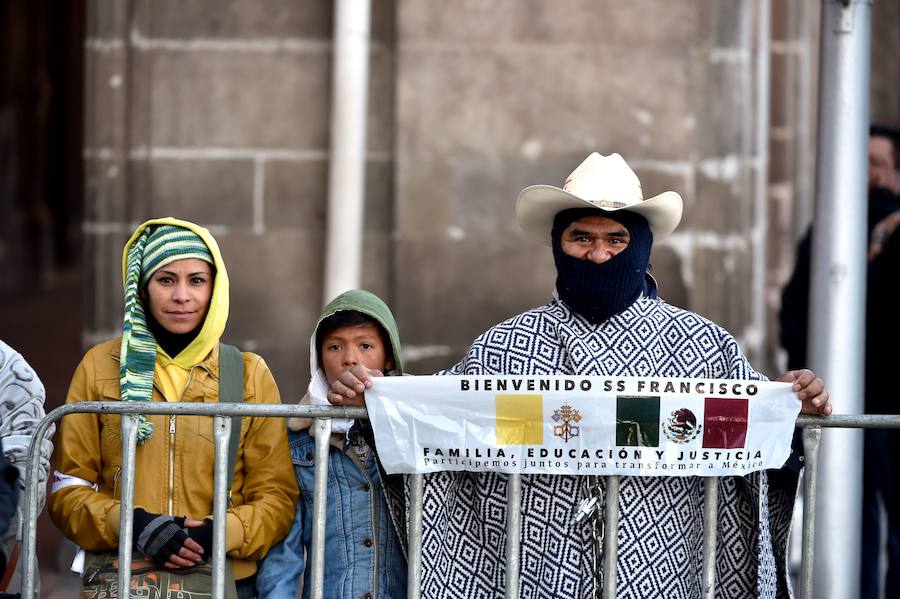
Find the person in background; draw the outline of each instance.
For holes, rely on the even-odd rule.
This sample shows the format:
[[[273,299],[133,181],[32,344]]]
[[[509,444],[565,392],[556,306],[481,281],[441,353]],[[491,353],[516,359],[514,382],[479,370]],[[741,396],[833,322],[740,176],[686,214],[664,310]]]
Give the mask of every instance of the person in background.
[[[384,472],[380,469],[368,420],[334,420],[329,451],[325,548],[324,597],[331,599],[355,599],[361,597],[388,599],[406,596],[406,559],[386,502]],[[384,302],[369,292],[357,290],[343,293],[325,307],[310,339],[311,383],[302,404],[329,405],[326,397],[330,384],[349,368],[357,365],[391,375],[402,375],[399,334],[393,315]],[[315,475],[315,431],[313,419],[292,417],[288,422],[292,456],[301,493],[292,528],[283,542],[273,547],[262,564],[258,580],[260,595],[269,599],[293,599],[302,580],[303,598],[310,597],[314,485]]]
[[[892,381],[888,378],[894,367],[895,345],[900,324],[900,316],[895,305],[898,291],[897,274],[900,270],[900,234],[896,231],[900,220],[900,181],[896,172],[900,147],[900,131],[884,125],[871,125],[868,147],[867,242],[868,246],[866,309],[865,412],[875,414],[899,414],[900,407],[892,395],[883,391],[892,387]],[[863,481],[863,512],[861,568],[861,598],[879,599],[882,595],[882,531],[879,500],[886,514],[887,576],[884,588],[900,588],[900,488],[900,442],[895,431],[870,429],[865,431]],[[782,293],[780,341],[787,353],[788,369],[807,363],[807,356],[812,230],[812,224],[798,245],[794,270]]]
[[[897,176],[897,154],[900,149],[900,131],[881,125],[871,125],[870,130],[868,157],[867,233],[870,260],[876,256],[895,230],[888,225],[900,217],[900,180]],[[788,368],[797,368],[807,363],[807,348],[812,229],[811,224],[797,246],[794,271],[783,290],[780,315],[780,343],[787,352]]]
[[[136,229],[123,252],[124,305],[123,336],[90,348],[75,371],[66,403],[89,401],[218,402],[222,372],[220,340],[226,325],[229,307],[229,279],[217,243],[206,229],[171,217],[147,221]],[[203,564],[212,554],[212,529],[214,448],[211,418],[186,415],[141,415],[138,433],[133,517],[135,554],[147,556],[164,573]],[[243,417],[226,523],[226,551],[236,584],[229,584],[229,597],[255,598],[257,561],[288,532],[298,493],[291,471],[291,462],[283,422],[277,418]],[[51,518],[66,537],[91,553],[117,552],[120,526],[121,460],[120,416],[82,413],[66,416],[62,421],[54,463],[54,480],[48,502]],[[243,403],[281,403],[277,386],[264,360],[247,351],[239,358],[243,364]],[[101,585],[115,584],[115,572],[104,578],[101,569],[85,573],[81,588],[86,598],[110,589]],[[204,577],[200,588],[186,589],[195,597],[210,596],[210,578]],[[152,584],[151,576],[142,576],[140,584]]]

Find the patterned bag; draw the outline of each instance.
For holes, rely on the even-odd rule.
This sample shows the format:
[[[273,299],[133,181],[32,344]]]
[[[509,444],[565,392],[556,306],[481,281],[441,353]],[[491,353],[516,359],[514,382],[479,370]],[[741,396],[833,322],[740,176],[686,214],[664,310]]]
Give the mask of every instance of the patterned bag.
[[[130,589],[130,596],[136,599],[211,599],[212,568],[208,563],[189,568],[173,570],[157,566],[154,562],[135,553],[132,559],[132,569]],[[88,552],[86,555],[81,594],[81,599],[116,599],[118,595],[118,552],[106,552],[100,553]],[[226,563],[225,599],[237,599],[234,580],[230,563]]]

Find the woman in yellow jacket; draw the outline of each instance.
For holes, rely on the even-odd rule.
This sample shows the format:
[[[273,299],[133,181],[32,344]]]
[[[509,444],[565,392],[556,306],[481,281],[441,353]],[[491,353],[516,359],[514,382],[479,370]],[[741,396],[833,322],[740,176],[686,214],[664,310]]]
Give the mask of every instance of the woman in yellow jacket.
[[[66,402],[123,400],[216,403],[219,395],[219,341],[226,324],[229,305],[228,276],[216,242],[206,229],[185,221],[167,218],[147,221],[136,230],[124,249],[125,312],[122,337],[99,344],[88,351],[75,372]],[[134,550],[151,558],[158,566],[174,570],[199,564],[211,556],[214,448],[211,417],[182,415],[141,416],[136,457]],[[227,554],[231,561],[239,599],[254,597],[256,562],[289,531],[298,494],[283,421],[279,418],[243,417],[227,522]],[[48,504],[52,520],[68,538],[92,553],[117,550],[120,518],[121,443],[120,417],[106,414],[73,414],[63,418],[54,465],[54,480]],[[280,403],[279,393],[269,369],[259,355],[243,353],[244,403]]]

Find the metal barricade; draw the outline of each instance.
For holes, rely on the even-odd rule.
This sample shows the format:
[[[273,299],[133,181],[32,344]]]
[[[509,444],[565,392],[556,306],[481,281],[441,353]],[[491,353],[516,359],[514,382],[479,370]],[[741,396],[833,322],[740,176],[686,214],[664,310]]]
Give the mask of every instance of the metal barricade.
[[[232,417],[308,417],[316,419],[316,461],[311,565],[312,575],[311,598],[319,599],[323,596],[324,554],[328,456],[332,418],[368,418],[365,408],[256,404],[206,404],[150,402],[130,403],[114,401],[67,404],[50,412],[37,427],[34,439],[44,439],[50,426],[68,413],[122,414],[122,450],[123,454],[121,524],[119,542],[119,598],[128,598],[130,593],[131,558],[137,421],[140,414],[197,415],[212,417],[214,422],[215,462],[214,470],[213,597],[224,597],[225,572],[226,472],[228,444]],[[800,597],[810,599],[812,595],[816,489],[819,444],[823,428],[900,428],[900,416],[864,415],[835,417],[799,416],[796,426],[803,428],[805,460]],[[36,534],[40,444],[33,443],[28,455],[22,595],[25,599],[34,598],[36,575]],[[513,474],[508,477],[506,560],[506,598],[516,599],[519,592],[520,543],[522,483],[521,475]],[[411,475],[410,480],[410,515],[408,545],[408,599],[419,599],[422,573],[422,511],[425,475]],[[619,493],[620,476],[606,476],[605,534],[603,553],[603,598],[612,599],[616,596],[616,569]],[[701,581],[703,598],[715,597],[716,514],[718,499],[718,477],[707,477],[704,486],[704,512]]]
[[[225,580],[225,526],[228,447],[232,417],[287,417],[301,416],[317,418],[317,426],[330,433],[332,418],[367,418],[366,408],[257,404],[219,404],[144,402],[83,402],[64,405],[50,412],[37,427],[33,439],[45,439],[49,427],[64,416],[73,413],[122,414],[122,482],[118,585],[120,599],[126,599],[130,596],[131,554],[133,535],[133,519],[136,441],[138,416],[142,414],[196,415],[214,417],[214,433],[215,453],[214,476],[212,584],[213,597],[223,597]],[[22,597],[29,599],[35,597],[36,568],[37,482],[39,478],[40,443],[32,443],[27,461],[25,528],[23,543],[23,574]],[[321,599],[323,588],[322,579],[323,567],[325,487],[328,459],[328,434],[322,434],[323,443],[316,443],[317,472],[314,503],[318,509],[316,526],[319,531],[313,550],[313,562],[319,565],[314,570],[313,598]]]

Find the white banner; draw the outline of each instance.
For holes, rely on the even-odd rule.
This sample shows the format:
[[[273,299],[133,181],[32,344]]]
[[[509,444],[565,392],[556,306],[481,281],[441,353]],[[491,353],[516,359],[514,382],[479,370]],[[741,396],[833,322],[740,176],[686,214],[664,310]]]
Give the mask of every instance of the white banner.
[[[536,474],[656,476],[705,476],[744,475],[755,470],[781,467],[789,457],[794,425],[802,405],[787,383],[761,381],[569,376],[409,376],[378,378],[365,396],[380,459],[388,473],[422,473],[451,470]]]

